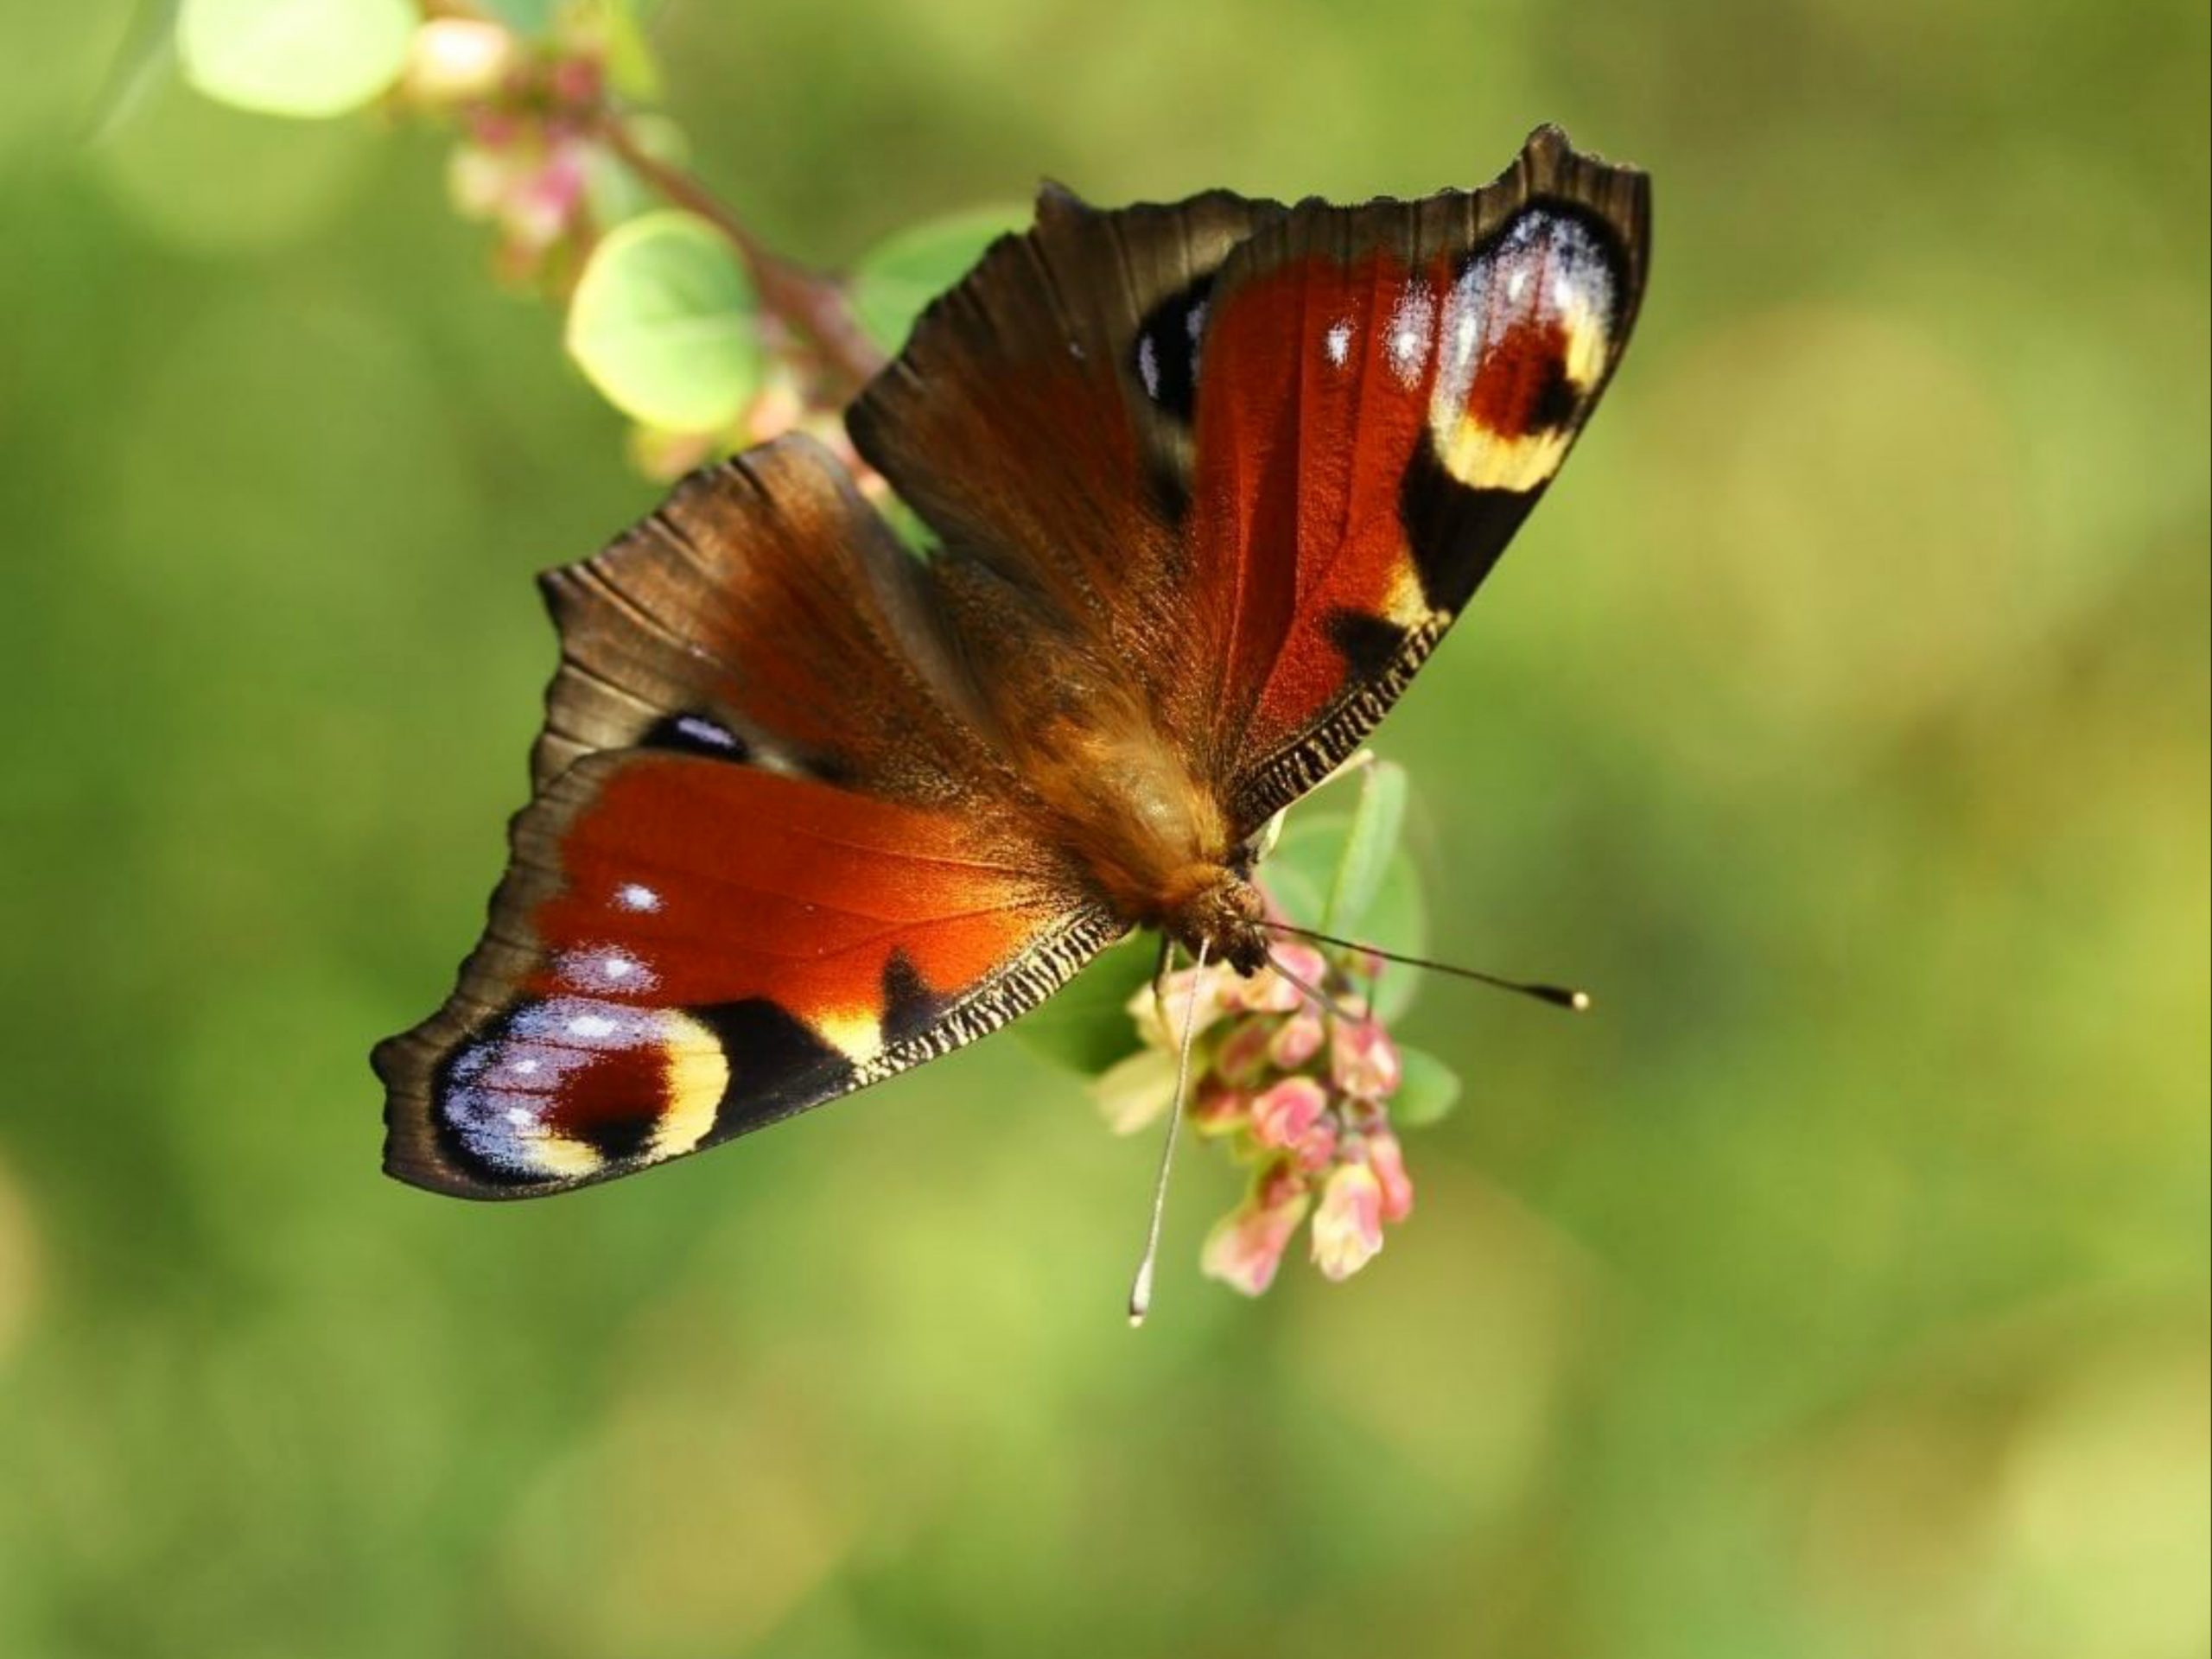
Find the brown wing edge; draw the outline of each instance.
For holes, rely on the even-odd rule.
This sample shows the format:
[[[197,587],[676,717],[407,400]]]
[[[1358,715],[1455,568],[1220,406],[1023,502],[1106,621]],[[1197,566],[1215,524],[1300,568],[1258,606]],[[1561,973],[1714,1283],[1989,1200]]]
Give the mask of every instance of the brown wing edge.
[[[1319,200],[1306,202],[1249,239],[1223,276],[1225,283],[1247,269],[1295,256],[1303,243],[1340,234],[1326,223],[1344,214],[1421,214],[1426,210],[1464,220],[1465,245],[1471,251],[1527,205],[1562,204],[1602,223],[1611,233],[1622,261],[1618,335],[1604,377],[1589,396],[1586,407],[1594,410],[1627,347],[1640,307],[1650,253],[1650,177],[1641,169],[1576,149],[1562,129],[1547,123],[1530,132],[1519,156],[1492,181],[1473,192],[1449,192],[1417,204],[1385,197],[1353,208],[1334,208]],[[1469,501],[1431,479],[1427,510],[1434,535],[1470,542],[1471,567],[1452,607],[1407,633],[1395,652],[1363,680],[1355,682],[1302,733],[1246,768],[1230,787],[1231,820],[1248,836],[1348,760],[1406,689],[1548,484],[1548,480],[1509,500]]]

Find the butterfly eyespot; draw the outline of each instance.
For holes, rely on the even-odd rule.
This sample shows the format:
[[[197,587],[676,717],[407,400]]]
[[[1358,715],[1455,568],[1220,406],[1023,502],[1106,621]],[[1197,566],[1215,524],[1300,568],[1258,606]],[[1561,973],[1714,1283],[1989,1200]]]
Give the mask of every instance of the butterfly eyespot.
[[[753,758],[749,745],[721,722],[700,713],[685,713],[666,716],[650,728],[639,740],[639,747],[665,749],[736,761],[746,761]]]
[[[1130,365],[1147,400],[1179,422],[1192,420],[1212,276],[1209,275],[1158,303],[1141,322],[1131,350]]]
[[[1446,301],[1438,375],[1430,405],[1430,427],[1445,469],[1471,488],[1529,492],[1547,481],[1562,461],[1582,415],[1603,379],[1612,350],[1618,286],[1614,255],[1599,231],[1578,214],[1540,205],[1523,210],[1497,238],[1466,259]]]
[[[588,997],[564,996],[524,1002],[458,1051],[444,1069],[434,1101],[442,1140],[454,1161],[486,1182],[509,1186],[576,1181],[689,1152],[711,1130],[730,1076],[721,1040],[709,1027],[681,1011],[638,1008]]]

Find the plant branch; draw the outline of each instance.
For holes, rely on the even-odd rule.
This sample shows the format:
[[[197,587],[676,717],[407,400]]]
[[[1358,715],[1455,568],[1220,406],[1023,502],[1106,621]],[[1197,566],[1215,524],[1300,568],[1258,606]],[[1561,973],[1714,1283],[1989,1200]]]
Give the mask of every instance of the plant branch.
[[[845,397],[855,394],[883,366],[887,357],[862,331],[837,280],[809,269],[767,248],[733,212],[692,175],[645,152],[618,116],[608,115],[598,130],[611,151],[635,175],[667,200],[709,221],[729,240],[746,266],[763,306],[812,347]]]

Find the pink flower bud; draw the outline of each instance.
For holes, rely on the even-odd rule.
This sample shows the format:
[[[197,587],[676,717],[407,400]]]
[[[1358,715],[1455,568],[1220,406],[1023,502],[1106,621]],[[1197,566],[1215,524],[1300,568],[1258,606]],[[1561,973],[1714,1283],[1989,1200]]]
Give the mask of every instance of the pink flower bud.
[[[1296,980],[1317,987],[1323,983],[1328,970],[1325,960],[1313,946],[1290,942],[1279,942],[1272,947],[1272,957],[1287,972],[1277,972],[1272,968],[1264,968],[1243,983],[1243,1006],[1255,1011],[1282,1013],[1297,1009],[1306,998]]]
[[[1225,1013],[1238,982],[1233,969],[1211,966],[1181,969],[1166,976],[1158,995],[1151,983],[1141,986],[1125,1006],[1135,1024],[1140,1039],[1146,1046],[1173,1050],[1179,1047],[1185,1018],[1194,1018],[1194,1033],[1203,1033]]]
[[[1365,1162],[1376,1177],[1380,1191],[1380,1214],[1383,1222],[1395,1224],[1404,1221],[1411,1213],[1414,1203],[1413,1187],[1404,1163],[1402,1146],[1395,1134],[1386,1128],[1364,1136]]]
[[[1268,1068],[1270,1041],[1274,1033],[1264,1018],[1247,1016],[1234,1022],[1223,1039],[1214,1062],[1214,1071],[1224,1082],[1240,1088],[1255,1085]]]
[[[495,149],[511,147],[524,134],[525,127],[522,120],[508,110],[494,108],[479,108],[467,112],[467,125],[473,142],[485,148]]]
[[[1237,994],[1238,1006],[1252,1012],[1286,1013],[1300,1006],[1301,995],[1294,984],[1269,968],[1263,967],[1249,979],[1243,982]]]
[[[1325,1044],[1326,1033],[1320,1017],[1308,1009],[1297,1012],[1272,1033],[1266,1056],[1274,1067],[1285,1071],[1297,1071],[1311,1061]]]
[[[1213,1079],[1201,1084],[1189,1111],[1193,1129],[1204,1137],[1217,1137],[1245,1128],[1249,1119],[1249,1102],[1245,1095]]]
[[[502,205],[501,220],[510,239],[520,248],[541,251],[552,245],[569,232],[583,200],[586,176],[583,150],[579,144],[563,144],[554,149],[534,172],[521,179]]]
[[[1201,1260],[1203,1272],[1249,1295],[1258,1295],[1268,1288],[1310,1202],[1305,1182],[1285,1163],[1278,1162],[1262,1172],[1243,1203],[1215,1224],[1205,1244]]]
[[[1398,1054],[1379,1021],[1370,1020],[1361,1022],[1338,1021],[1334,1031],[1332,1059],[1332,1077],[1338,1089],[1347,1095],[1370,1101],[1384,1099],[1397,1089],[1402,1075]]]
[[[1250,1109],[1254,1137],[1262,1145],[1284,1150],[1297,1146],[1319,1122],[1327,1104],[1327,1096],[1319,1081],[1301,1076],[1282,1079],[1254,1097]]]
[[[598,103],[604,91],[605,75],[602,65],[594,57],[564,57],[550,67],[548,87],[555,100],[577,109]]]
[[[1312,1257],[1322,1273],[1332,1281],[1341,1281],[1364,1266],[1382,1249],[1382,1188],[1375,1173],[1365,1163],[1340,1163],[1326,1179],[1312,1226]]]
[[[1308,1173],[1319,1173],[1326,1170],[1336,1160],[1339,1141],[1338,1128],[1326,1116],[1316,1122],[1298,1141],[1294,1150],[1299,1166]]]

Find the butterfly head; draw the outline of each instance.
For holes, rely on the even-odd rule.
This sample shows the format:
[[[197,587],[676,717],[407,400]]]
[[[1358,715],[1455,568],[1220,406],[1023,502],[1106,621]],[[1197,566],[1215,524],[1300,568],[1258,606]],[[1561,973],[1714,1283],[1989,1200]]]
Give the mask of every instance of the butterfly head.
[[[1248,977],[1267,963],[1266,901],[1255,886],[1234,868],[1218,865],[1193,866],[1175,886],[1174,897],[1161,922],[1165,932],[1195,957],[1224,963]]]

